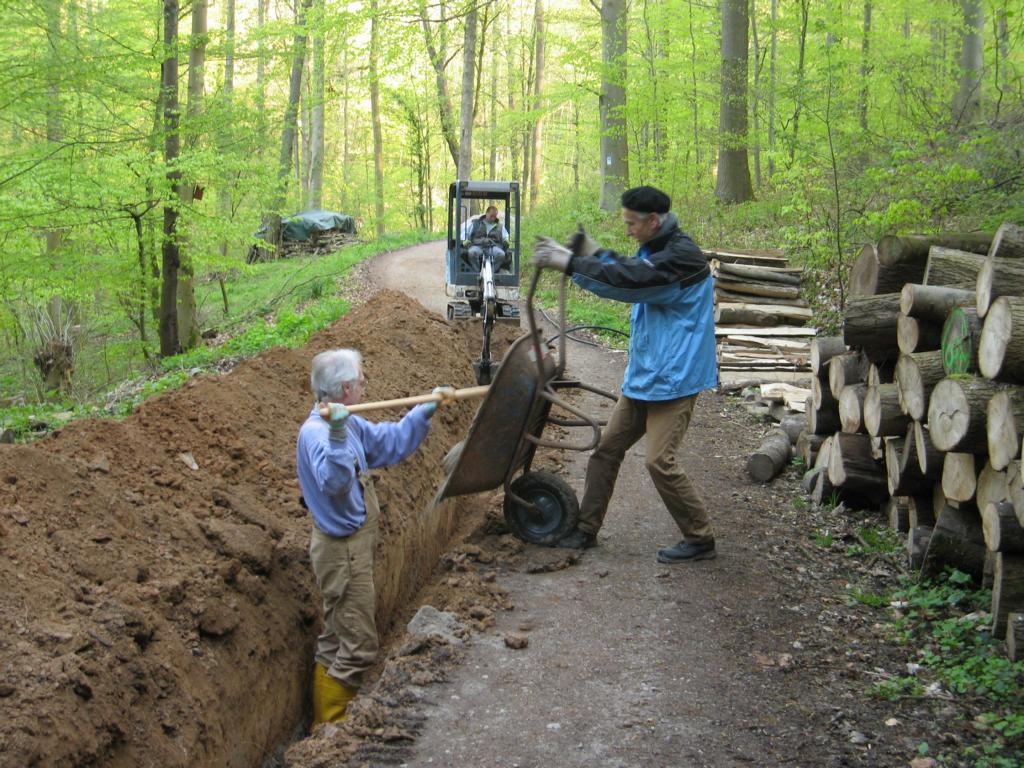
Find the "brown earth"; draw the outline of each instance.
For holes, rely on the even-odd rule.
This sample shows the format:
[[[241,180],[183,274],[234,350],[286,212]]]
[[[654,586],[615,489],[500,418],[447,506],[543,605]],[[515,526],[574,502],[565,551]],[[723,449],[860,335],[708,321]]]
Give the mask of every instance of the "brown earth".
[[[253,766],[303,728],[312,648],[320,613],[307,558],[309,518],[300,505],[294,467],[295,434],[311,405],[307,373],[312,354],[327,348],[352,345],[364,351],[370,400],[424,393],[437,384],[475,385],[466,361],[479,343],[471,328],[450,326],[401,294],[384,291],[297,350],[275,349],[220,377],[195,377],[183,389],[150,399],[124,422],[87,419],[30,445],[0,445],[0,627],[0,765]],[[436,566],[458,523],[457,505],[429,505],[441,479],[440,458],[467,430],[474,406],[461,404],[441,410],[422,449],[398,470],[376,472],[383,511],[378,559],[379,625],[386,630]]]

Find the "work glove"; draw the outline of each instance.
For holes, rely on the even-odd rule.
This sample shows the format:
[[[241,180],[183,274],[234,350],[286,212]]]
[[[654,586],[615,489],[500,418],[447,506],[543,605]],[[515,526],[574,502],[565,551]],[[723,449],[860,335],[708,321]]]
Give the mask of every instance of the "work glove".
[[[432,389],[432,394],[437,394],[441,395],[440,403],[447,404],[455,401],[454,395],[455,391],[451,386],[439,386]],[[432,417],[436,410],[439,403],[434,401],[421,404],[425,414],[428,418]]]
[[[472,244],[471,243],[469,239],[466,239],[462,241],[463,248],[464,247],[468,247]]]
[[[343,441],[347,440],[347,422],[350,414],[347,408],[342,403],[330,403],[328,406],[330,413],[326,420],[329,422],[329,436],[332,441]]]
[[[578,224],[577,231],[570,236],[566,244],[568,248],[574,256],[592,256],[601,249],[597,242],[592,239],[585,231],[582,224]]]
[[[535,244],[531,263],[536,268],[556,270],[565,273],[570,273],[573,254],[571,250],[563,246],[552,238],[548,237],[539,237]]]

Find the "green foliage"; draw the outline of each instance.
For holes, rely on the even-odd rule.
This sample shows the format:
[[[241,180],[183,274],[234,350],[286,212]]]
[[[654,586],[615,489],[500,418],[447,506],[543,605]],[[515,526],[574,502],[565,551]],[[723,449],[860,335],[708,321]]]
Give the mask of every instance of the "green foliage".
[[[825,532],[815,532],[812,536],[812,541],[820,547],[827,549],[831,548],[831,547],[834,542],[834,538],[831,533]]]
[[[870,686],[867,692],[870,697],[891,701],[907,696],[913,697],[922,695],[925,689],[916,678],[909,676],[901,676],[881,681]]]
[[[427,238],[427,233],[413,233],[405,236],[390,236],[376,242],[351,246],[324,256],[286,259],[250,266],[225,278],[232,301],[240,310],[225,317],[220,302],[220,287],[213,279],[202,284],[199,291],[201,314],[209,322],[222,321],[222,333],[215,342],[157,361],[149,373],[126,392],[109,393],[100,387],[95,395],[83,395],[76,400],[61,397],[35,405],[17,405],[0,410],[0,427],[11,429],[19,440],[26,440],[60,426],[71,419],[99,415],[126,416],[147,398],[179,386],[190,377],[207,370],[213,370],[277,346],[293,347],[303,345],[311,334],[335,321],[348,311],[348,302],[336,296],[336,286],[345,280],[352,266],[381,251],[405,246]],[[108,354],[112,357],[137,354],[137,346],[117,347],[108,339],[93,351],[95,355]],[[122,360],[111,365],[112,370],[124,370]],[[87,362],[93,359],[83,353],[78,360]]]
[[[981,737],[981,743],[965,746],[957,757],[974,766],[1000,766],[1019,765],[1024,756],[1024,662],[1011,662],[1005,657],[1001,644],[992,638],[988,630],[990,619],[984,612],[992,601],[988,590],[974,590],[969,576],[952,569],[933,581],[907,579],[880,603],[898,606],[898,613],[892,625],[892,637],[897,643],[916,650],[914,661],[922,667],[915,680],[923,684],[931,679],[959,700],[982,707],[973,718],[974,729]],[[907,678],[895,678],[873,687],[870,693],[876,696],[898,695],[917,696],[924,692],[910,686]]]
[[[846,550],[846,554],[850,556],[857,556],[877,554],[894,555],[901,551],[903,545],[899,533],[890,527],[857,527],[856,532],[859,539],[858,543],[849,545]]]

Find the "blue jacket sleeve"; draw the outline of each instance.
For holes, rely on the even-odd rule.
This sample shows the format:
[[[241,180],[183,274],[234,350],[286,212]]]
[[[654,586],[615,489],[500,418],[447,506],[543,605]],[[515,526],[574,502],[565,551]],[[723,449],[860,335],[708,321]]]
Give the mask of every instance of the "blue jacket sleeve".
[[[571,263],[574,281],[581,287],[601,297],[631,303],[665,304],[679,301],[682,290],[706,278],[709,273],[707,259],[691,239],[676,228],[667,235],[640,247],[635,257],[624,257],[609,249],[599,251],[591,256],[576,256]]]
[[[410,410],[399,422],[386,422],[377,424],[361,420],[363,446],[368,469],[387,466],[399,463],[415,451],[429,432],[430,423],[423,405]]]

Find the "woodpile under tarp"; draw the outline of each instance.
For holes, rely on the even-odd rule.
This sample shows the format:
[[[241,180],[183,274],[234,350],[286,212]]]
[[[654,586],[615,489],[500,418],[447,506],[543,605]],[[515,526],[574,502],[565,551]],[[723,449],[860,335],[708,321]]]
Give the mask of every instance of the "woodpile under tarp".
[[[808,302],[801,295],[801,268],[789,268],[787,258],[779,251],[753,251],[709,250],[707,254],[715,280],[715,319],[719,370],[725,372],[746,372],[751,379],[763,381],[773,379],[773,372],[804,372],[808,370],[809,338],[814,335],[814,329],[805,327],[813,318]]]
[[[878,505],[888,521],[906,535],[909,560],[927,576],[954,566],[992,589],[992,635],[1006,640],[1010,655],[1024,652],[1020,615],[1024,613],[1024,484],[1020,458],[1024,449],[1024,227],[1006,222],[994,233],[890,236],[863,247],[852,269],[842,336],[814,338],[809,351],[813,396],[807,401],[807,433],[797,438],[800,445],[817,444],[814,466],[804,481],[814,499]]]

